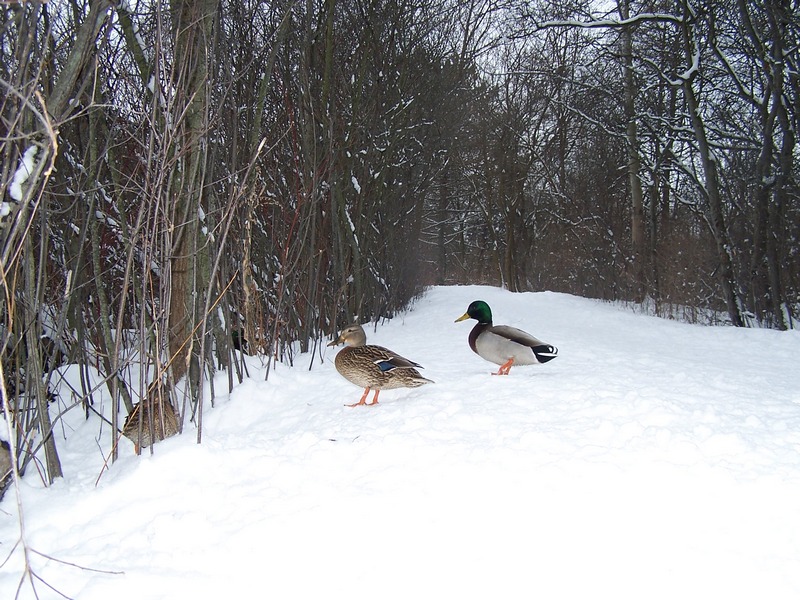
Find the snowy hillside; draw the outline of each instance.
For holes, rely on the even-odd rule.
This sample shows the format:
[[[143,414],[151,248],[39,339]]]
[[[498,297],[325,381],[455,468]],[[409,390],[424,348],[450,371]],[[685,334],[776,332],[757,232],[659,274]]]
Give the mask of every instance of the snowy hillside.
[[[277,365],[266,382],[258,359],[251,359],[256,375],[227,395],[227,376],[219,375],[216,406],[205,412],[203,444],[196,445],[193,426],[138,458],[124,439],[120,459],[98,480],[110,439],[97,440],[98,423],[73,410],[67,417],[68,438],[58,441],[66,477],[45,490],[31,468],[22,489],[26,540],[40,555],[30,555],[37,574],[67,596],[82,600],[187,598],[508,599],[797,599],[800,589],[800,332],[699,327],[638,315],[610,305],[554,293],[514,294],[491,287],[432,288],[409,312],[377,328],[367,326],[368,343],[382,344],[423,365],[433,385],[382,392],[379,406],[347,408],[362,392],[339,376],[332,363],[338,349],[326,348],[323,357],[300,356],[293,367]],[[470,352],[466,339],[474,321],[453,323],[476,298],[489,302],[496,323],[517,326],[558,347],[559,357],[545,365],[513,368],[508,378],[489,375],[498,368]],[[21,576],[22,552],[11,550],[20,534],[13,488],[0,505],[0,551],[12,557],[0,567],[0,598],[13,598]],[[39,598],[60,597],[37,581]],[[19,597],[33,598],[29,582]]]

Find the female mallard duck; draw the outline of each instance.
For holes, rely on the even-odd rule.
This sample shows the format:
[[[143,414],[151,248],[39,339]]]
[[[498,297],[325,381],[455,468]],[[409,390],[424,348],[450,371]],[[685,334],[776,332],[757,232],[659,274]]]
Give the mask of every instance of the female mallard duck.
[[[336,355],[335,365],[338,372],[351,383],[366,388],[359,402],[348,406],[365,405],[367,396],[372,388],[375,392],[371,405],[377,404],[379,392],[385,389],[394,389],[404,387],[417,387],[432,381],[422,376],[414,367],[422,368],[420,365],[407,359],[384,347],[373,345],[366,345],[366,335],[361,325],[353,323],[344,329],[336,340],[330,342],[327,346],[334,346],[343,343],[347,346]]]
[[[544,363],[556,357],[558,348],[543,342],[522,330],[508,326],[494,326],[492,322],[492,315],[491,310],[487,303],[479,300],[471,303],[465,314],[458,318],[455,322],[463,321],[469,318],[475,319],[479,322],[471,331],[469,337],[469,344],[472,350],[487,361],[500,365],[497,375],[508,375],[512,365],[527,365]]]
[[[148,397],[134,406],[134,410],[126,418],[123,428],[122,433],[134,442],[136,455],[140,453],[141,449],[149,446],[156,442],[161,441],[178,433],[180,428],[178,416],[165,391],[157,388],[150,392]]]

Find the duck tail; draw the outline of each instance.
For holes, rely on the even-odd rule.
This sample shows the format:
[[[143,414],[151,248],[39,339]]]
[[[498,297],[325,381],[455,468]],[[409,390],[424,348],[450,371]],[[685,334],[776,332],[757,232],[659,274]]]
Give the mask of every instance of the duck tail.
[[[551,345],[544,344],[537,346],[533,347],[532,349],[539,363],[545,363],[557,357],[558,352],[557,348]]]

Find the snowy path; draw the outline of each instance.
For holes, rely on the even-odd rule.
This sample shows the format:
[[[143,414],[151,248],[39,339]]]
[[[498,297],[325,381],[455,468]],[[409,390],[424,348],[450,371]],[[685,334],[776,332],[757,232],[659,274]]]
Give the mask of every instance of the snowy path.
[[[346,408],[361,392],[334,372],[332,347],[320,357],[299,356],[293,367],[279,365],[265,382],[262,371],[227,395],[226,376],[217,380],[217,407],[206,410],[203,445],[195,445],[193,431],[158,445],[154,456],[135,457],[126,441],[119,461],[94,486],[103,460],[96,439],[97,423],[71,412],[67,424],[75,430],[60,445],[66,477],[48,490],[29,472],[24,487],[27,540],[35,549],[70,562],[125,574],[94,573],[36,558],[37,572],[67,595],[81,599],[120,598],[539,598],[800,599],[800,333],[692,326],[634,314],[621,308],[555,293],[513,294],[491,287],[432,288],[409,312],[376,329],[366,326],[369,343],[384,345],[421,364],[436,384],[381,393],[379,407]],[[490,303],[497,323],[517,326],[559,347],[559,358],[543,366],[512,368],[510,377],[491,377],[495,367],[471,353],[465,340],[474,322],[452,323],[475,298]],[[18,534],[13,490],[0,505],[0,550],[7,553]],[[22,560],[17,552],[0,571],[0,598],[12,598]],[[40,585],[40,598],[57,597]]]

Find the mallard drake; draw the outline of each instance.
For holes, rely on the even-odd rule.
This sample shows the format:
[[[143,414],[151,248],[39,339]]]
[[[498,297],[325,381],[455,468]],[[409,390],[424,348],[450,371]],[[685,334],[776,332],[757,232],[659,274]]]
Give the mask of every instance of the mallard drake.
[[[486,302],[480,300],[470,303],[466,313],[454,321],[458,322],[471,318],[478,321],[470,333],[469,338],[469,344],[472,350],[487,361],[500,365],[499,371],[494,375],[508,375],[512,365],[528,365],[548,362],[557,356],[557,348],[544,342],[521,330],[510,326],[493,326],[491,309]]]
[[[384,347],[366,344],[366,334],[361,325],[354,323],[342,330],[338,338],[329,343],[328,346],[335,346],[343,342],[346,346],[336,355],[335,364],[337,371],[346,379],[357,386],[364,387],[364,392],[359,402],[347,406],[367,405],[366,398],[371,389],[375,391],[372,405],[378,404],[378,397],[381,390],[405,387],[417,387],[433,381],[424,377],[416,370],[420,365],[407,359]]]

